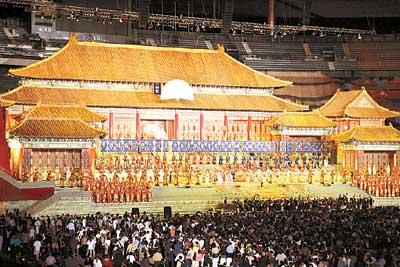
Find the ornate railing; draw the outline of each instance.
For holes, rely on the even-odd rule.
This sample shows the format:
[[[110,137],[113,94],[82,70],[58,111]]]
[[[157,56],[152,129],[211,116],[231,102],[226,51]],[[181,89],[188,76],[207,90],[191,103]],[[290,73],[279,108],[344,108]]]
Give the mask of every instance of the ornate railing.
[[[294,142],[288,141],[230,141],[208,140],[145,140],[113,139],[106,139],[101,140],[100,147],[101,152],[107,153],[146,152],[227,152],[261,153],[282,153],[305,152],[312,153],[331,152],[331,147],[329,142],[316,142],[298,141]]]

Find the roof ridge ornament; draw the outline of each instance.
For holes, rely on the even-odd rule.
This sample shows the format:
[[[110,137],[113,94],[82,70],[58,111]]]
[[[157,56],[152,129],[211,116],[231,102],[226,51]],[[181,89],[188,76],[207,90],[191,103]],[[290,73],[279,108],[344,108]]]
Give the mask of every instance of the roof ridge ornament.
[[[217,46],[217,52],[220,53],[225,53],[225,49],[223,45],[224,44],[218,43]]]
[[[70,34],[69,37],[69,43],[74,44],[78,44],[78,34],[76,33],[72,34]]]

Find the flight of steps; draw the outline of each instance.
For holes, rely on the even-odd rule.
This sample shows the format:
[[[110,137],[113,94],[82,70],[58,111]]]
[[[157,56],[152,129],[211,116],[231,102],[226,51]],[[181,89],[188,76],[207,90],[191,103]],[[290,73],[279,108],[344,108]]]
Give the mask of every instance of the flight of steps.
[[[19,211],[24,211],[28,208],[32,206],[39,201],[37,200],[25,200],[23,201],[1,201],[0,204],[0,214],[2,214],[6,212],[7,211],[12,211],[16,209],[21,210]]]
[[[248,198],[252,198],[256,196],[262,199],[279,198],[285,198],[290,197],[290,193],[288,191],[286,187],[278,184],[266,184],[261,187],[260,183],[253,183],[245,185],[242,186],[242,190],[247,194],[246,197]]]
[[[34,216],[42,215],[49,210],[54,211],[47,214],[56,214],[69,213],[68,209],[63,211],[62,207],[56,206],[61,203],[67,203],[69,207],[75,209],[79,209],[85,207],[85,208],[92,203],[93,203],[91,195],[89,192],[82,191],[77,188],[63,188],[63,189],[56,187],[54,195],[49,198],[45,200],[39,201],[25,210],[24,211]]]
[[[34,205],[26,211],[34,216],[39,216],[63,214],[92,214],[97,212],[110,213],[118,213],[131,212],[132,208],[138,208],[141,213],[145,212],[156,214],[162,214],[165,206],[171,206],[173,213],[180,212],[178,213],[189,214],[195,213],[198,211],[206,211],[214,208],[225,199],[233,199],[233,196],[230,197],[226,194],[218,192],[212,186],[208,187],[192,187],[188,188],[182,187],[153,187],[153,202],[144,202],[109,204],[98,204],[93,201],[90,193],[75,188],[71,189],[67,188],[61,189],[57,189],[55,195],[48,199]]]
[[[340,195],[346,195],[349,197],[358,196],[367,196],[366,192],[350,186],[349,184],[336,184],[323,186],[317,183],[311,184],[264,184],[262,188],[260,183],[240,183],[232,185],[213,186],[189,187],[153,187],[153,202],[106,204],[98,204],[93,201],[90,193],[74,188],[57,189],[55,195],[46,200],[37,202],[32,206],[25,210],[33,216],[41,216],[63,214],[92,214],[97,212],[118,214],[122,214],[126,212],[130,213],[133,208],[139,208],[139,212],[144,213],[163,214],[164,207],[170,206],[173,213],[192,214],[201,211],[209,211],[214,209],[225,200],[229,202],[237,199],[252,198],[256,196],[262,199],[297,197],[310,197],[314,198],[337,197]],[[375,198],[374,206],[399,206],[400,202],[400,198]]]
[[[162,214],[164,211],[164,207],[168,206],[171,207],[173,213],[192,214],[201,211],[206,211],[211,210],[217,206],[222,201],[210,201],[206,200],[200,201],[159,201],[135,203],[101,204],[97,204],[91,201],[72,199],[67,199],[63,198],[52,206],[38,213],[32,215],[37,216],[41,216],[63,214],[69,213],[70,214],[93,214],[99,212],[103,213],[122,214],[126,212],[131,213],[132,208],[139,208],[140,213],[146,212],[148,214]]]
[[[305,184],[304,187],[305,190],[304,195],[308,195],[311,197],[323,198],[324,197],[339,197],[339,195],[346,195],[350,197],[355,196],[367,196],[368,194],[364,191],[352,186],[348,184],[344,184],[338,183],[331,185],[327,185],[323,186],[319,184],[315,183],[313,184]]]

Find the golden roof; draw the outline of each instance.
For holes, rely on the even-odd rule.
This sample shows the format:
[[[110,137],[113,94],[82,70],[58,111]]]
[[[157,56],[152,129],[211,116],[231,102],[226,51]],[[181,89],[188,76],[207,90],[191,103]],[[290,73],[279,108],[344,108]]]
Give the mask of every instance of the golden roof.
[[[338,142],[347,142],[351,141],[368,142],[400,142],[400,131],[394,128],[390,125],[391,126],[357,126],[343,133],[333,137],[334,140]]]
[[[267,121],[266,124],[268,127],[279,126],[291,127],[302,128],[330,128],[336,125],[334,122],[320,114],[319,112],[315,111],[311,112],[283,112],[278,116]]]
[[[18,104],[28,104],[32,105],[40,102],[44,104],[79,104],[91,107],[118,107],[141,108],[162,108],[185,109],[208,110],[227,110],[250,111],[265,111],[280,112],[284,110],[291,111],[300,111],[308,108],[274,96],[246,95],[210,94],[195,94],[195,101],[185,100],[160,100],[160,96],[156,95],[151,92],[134,91],[101,90],[93,89],[71,88],[52,88],[25,86],[21,86],[1,96],[5,99],[14,101]]]
[[[318,109],[323,116],[330,117],[342,117],[344,116],[356,118],[387,118],[400,116],[400,112],[391,111],[381,106],[374,100],[372,98],[365,89],[352,91],[342,92],[339,89],[332,98],[326,102],[323,106]]]
[[[33,118],[49,118],[80,119],[85,122],[102,122],[106,120],[106,117],[98,113],[92,111],[86,107],[81,105],[76,105],[54,104],[45,104],[39,103],[34,107],[29,110],[27,114],[23,114],[22,118],[28,117]]]
[[[174,79],[181,79],[193,85],[240,86],[245,87],[258,87],[263,88],[288,86],[291,82],[280,80],[254,70],[231,57],[221,48],[217,50],[159,47],[88,42],[78,42],[76,37],[72,37],[66,46],[48,58],[22,68],[9,70],[11,74],[24,77],[44,79],[82,80],[101,81],[140,82],[150,82],[165,83]]]
[[[1,98],[0,101],[0,107],[7,107],[11,106],[15,104],[15,101],[9,100],[8,100]]]
[[[65,138],[70,139],[91,139],[105,136],[106,132],[95,128],[89,125],[83,121],[79,119],[68,119],[60,118],[62,119],[46,118],[33,118],[27,117],[19,123],[7,131],[12,135],[14,135],[25,138],[54,138],[61,139]]]

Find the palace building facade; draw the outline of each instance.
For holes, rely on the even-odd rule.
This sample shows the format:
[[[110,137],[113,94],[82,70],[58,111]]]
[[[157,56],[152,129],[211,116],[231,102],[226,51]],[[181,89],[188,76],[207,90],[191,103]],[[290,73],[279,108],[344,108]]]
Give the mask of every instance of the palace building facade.
[[[23,68],[10,70],[10,74],[20,77],[20,87],[2,95],[2,101],[7,107],[6,117],[13,173],[18,177],[32,169],[77,168],[87,170],[91,168],[95,152],[128,152],[195,151],[198,143],[199,151],[234,151],[235,142],[240,143],[240,152],[251,146],[249,152],[255,150],[262,152],[261,144],[243,144],[240,142],[270,141],[271,135],[264,121],[284,111],[302,111],[308,108],[273,96],[273,88],[288,86],[290,82],[277,79],[256,71],[235,60],[225,53],[222,46],[214,50],[171,48],[79,42],[75,36],[71,36],[69,43],[61,50],[48,58]],[[232,141],[222,149],[220,142],[217,149],[215,141]],[[177,140],[172,143],[165,140]]]
[[[230,155],[235,158],[244,153],[249,157],[272,162],[272,166],[289,166],[312,162],[320,167],[331,160],[332,147],[331,134],[340,134],[359,126],[382,127],[386,118],[394,117],[400,114],[379,106],[364,90],[344,92],[339,91],[323,106],[316,111],[308,112],[308,107],[273,96],[274,89],[289,86],[291,82],[277,79],[249,68],[226,54],[222,45],[215,50],[155,47],[87,42],[79,42],[76,36],[72,36],[66,46],[48,58],[22,68],[10,70],[10,74],[20,78],[20,86],[1,95],[1,105],[6,108],[6,125],[12,174],[20,179],[26,173],[40,171],[45,178],[52,172],[68,169],[89,172],[94,171],[95,161],[101,154],[142,153],[217,153],[227,161]],[[342,146],[338,146],[338,161],[342,162],[341,155],[370,157],[368,153],[342,152]],[[342,163],[356,167],[354,161],[346,160]],[[389,157],[381,164],[389,164]],[[360,157],[359,162],[370,161]]]

